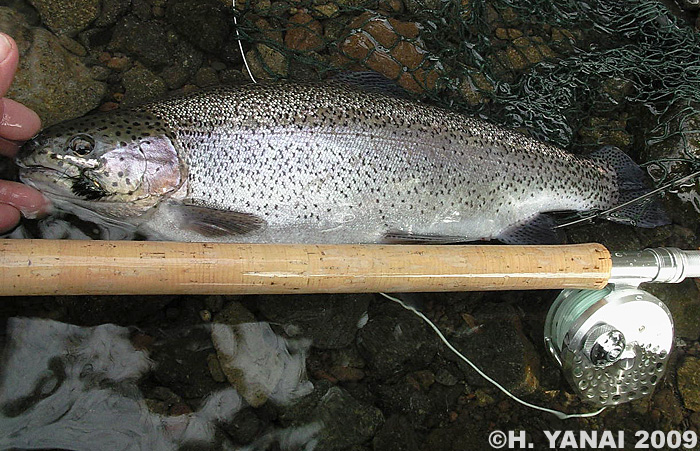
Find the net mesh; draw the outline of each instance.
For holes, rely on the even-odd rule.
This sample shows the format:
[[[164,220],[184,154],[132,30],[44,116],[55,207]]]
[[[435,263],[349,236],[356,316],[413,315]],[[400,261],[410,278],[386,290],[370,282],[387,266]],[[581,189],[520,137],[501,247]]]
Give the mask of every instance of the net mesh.
[[[251,2],[238,5],[242,37],[251,45],[247,56],[257,74],[263,78],[322,78],[336,70],[374,70],[432,103],[476,115],[577,152],[610,144],[623,148],[635,158],[646,160],[658,184],[698,169],[696,117],[700,106],[700,35],[661,3],[651,0],[550,1],[546,0],[437,0],[375,1],[345,0],[329,3],[316,0],[293,1],[292,15],[276,13],[274,3]],[[678,148],[661,156],[644,150],[673,136],[679,140]]]

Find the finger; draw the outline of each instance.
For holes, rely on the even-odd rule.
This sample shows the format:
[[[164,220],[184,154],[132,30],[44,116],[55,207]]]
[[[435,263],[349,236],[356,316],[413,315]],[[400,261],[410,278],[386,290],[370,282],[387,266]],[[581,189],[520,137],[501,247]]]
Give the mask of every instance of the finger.
[[[9,88],[15,73],[18,63],[19,55],[16,43],[11,37],[4,33],[0,33],[0,97],[4,96]]]
[[[35,189],[20,183],[0,180],[0,204],[5,204],[10,205],[16,208],[27,218],[34,218],[38,216],[44,215],[50,212],[51,206],[50,201],[43,196],[40,192]]]
[[[0,204],[0,234],[11,230],[19,223],[20,219],[20,212],[15,208],[9,205],[5,204]]]
[[[4,98],[0,100],[2,115],[0,122],[0,136],[7,139],[12,140],[23,141],[29,139],[37,133],[41,126],[41,120],[35,112],[21,104],[13,100]]]
[[[20,147],[22,143],[6,139],[0,136],[0,155],[8,157],[14,157]]]

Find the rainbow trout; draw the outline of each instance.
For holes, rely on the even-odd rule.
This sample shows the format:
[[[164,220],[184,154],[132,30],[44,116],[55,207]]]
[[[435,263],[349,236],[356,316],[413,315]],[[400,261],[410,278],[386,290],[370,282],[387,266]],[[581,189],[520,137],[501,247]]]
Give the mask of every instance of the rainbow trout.
[[[457,242],[495,238],[507,243],[556,242],[547,212],[607,209],[644,192],[643,173],[621,150],[606,147],[586,159],[472,117],[342,83],[295,84],[287,83],[214,88],[122,110],[85,116],[47,128],[24,146],[17,160],[22,181],[42,191],[61,209],[103,226],[115,236],[137,232],[152,240],[312,243]],[[607,219],[649,227],[667,222],[655,207],[642,212],[630,207]]]

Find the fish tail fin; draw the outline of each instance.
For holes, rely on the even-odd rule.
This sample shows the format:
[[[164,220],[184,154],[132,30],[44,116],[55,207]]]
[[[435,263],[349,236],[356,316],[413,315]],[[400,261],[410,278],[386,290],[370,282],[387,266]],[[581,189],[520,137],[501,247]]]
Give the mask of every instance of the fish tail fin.
[[[606,164],[616,172],[619,195],[617,205],[628,204],[620,208],[616,208],[603,216],[604,218],[614,222],[645,228],[652,228],[664,225],[670,224],[670,220],[654,197],[642,198],[651,191],[645,184],[646,172],[626,154],[616,147],[612,146],[605,146],[591,154],[589,158]]]

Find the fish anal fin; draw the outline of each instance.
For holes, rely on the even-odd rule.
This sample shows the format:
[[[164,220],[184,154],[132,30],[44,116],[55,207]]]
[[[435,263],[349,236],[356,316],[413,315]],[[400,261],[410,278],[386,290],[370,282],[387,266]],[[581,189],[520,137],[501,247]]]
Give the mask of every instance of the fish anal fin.
[[[463,237],[425,234],[420,234],[398,230],[393,230],[384,234],[382,242],[386,244],[455,244],[468,242],[469,240]]]
[[[546,214],[539,214],[512,226],[505,231],[499,234],[496,238],[502,242],[508,244],[563,244],[566,235],[560,230],[554,229],[555,223],[552,217]]]
[[[180,218],[180,223],[183,228],[197,233],[210,238],[218,238],[228,236],[245,235],[261,229],[266,224],[264,220],[253,214],[242,212],[216,209],[202,206],[190,205],[183,204],[170,207],[176,210]]]

